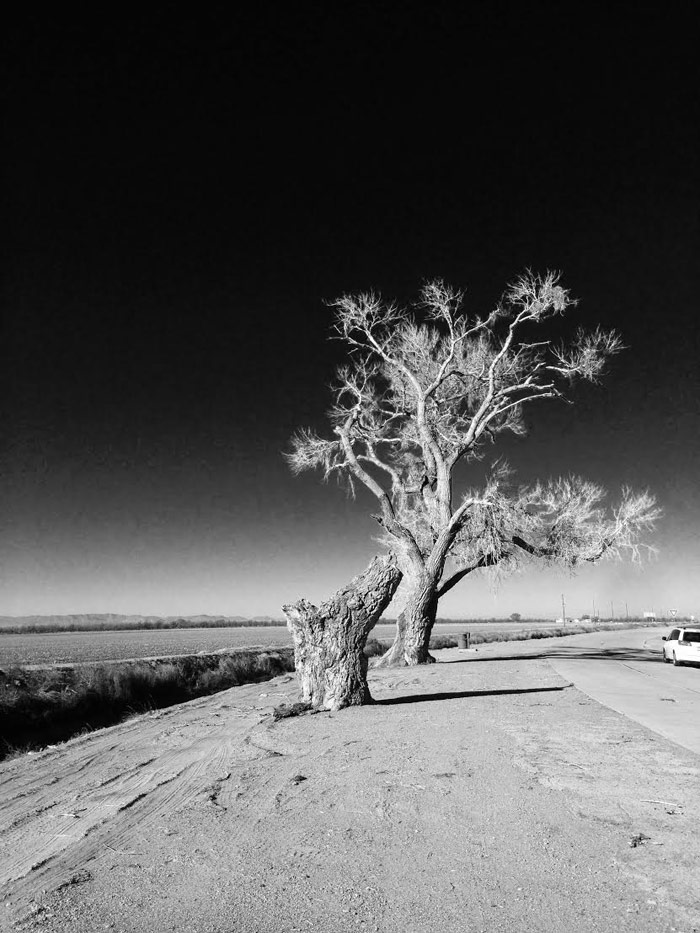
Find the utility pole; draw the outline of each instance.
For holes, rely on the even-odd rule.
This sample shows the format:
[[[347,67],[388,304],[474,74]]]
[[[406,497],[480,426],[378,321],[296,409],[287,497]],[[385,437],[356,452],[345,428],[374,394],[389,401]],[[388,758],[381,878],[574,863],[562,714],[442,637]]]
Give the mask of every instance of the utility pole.
[[[563,623],[565,626],[567,622],[566,615],[565,603],[564,594],[561,595],[562,607],[562,617]]]
[[[610,604],[611,606],[611,620],[614,620],[614,611],[613,602],[612,599]]]
[[[627,621],[629,619],[628,610],[628,606],[626,601],[625,604],[625,616]]]

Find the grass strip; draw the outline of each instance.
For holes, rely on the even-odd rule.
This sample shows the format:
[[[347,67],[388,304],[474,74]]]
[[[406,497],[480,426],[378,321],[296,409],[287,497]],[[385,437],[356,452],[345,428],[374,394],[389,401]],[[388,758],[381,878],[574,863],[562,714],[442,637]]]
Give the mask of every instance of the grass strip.
[[[625,628],[635,628],[658,627],[658,621],[650,622],[636,622],[632,625],[616,623],[604,623],[569,625],[543,629],[528,629],[504,632],[478,632],[470,635],[470,646],[498,642],[508,642],[557,637],[606,631],[618,631]],[[430,643],[430,650],[439,650],[445,648],[458,647],[457,634],[452,635],[437,635],[432,637]],[[468,632],[468,623],[463,629]]]

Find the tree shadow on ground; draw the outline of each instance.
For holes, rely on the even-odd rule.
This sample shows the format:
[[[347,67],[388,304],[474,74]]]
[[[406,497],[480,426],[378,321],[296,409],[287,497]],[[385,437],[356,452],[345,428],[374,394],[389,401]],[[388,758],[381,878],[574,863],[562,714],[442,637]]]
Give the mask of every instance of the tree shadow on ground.
[[[595,660],[636,661],[662,663],[662,657],[661,652],[646,649],[620,648],[597,649],[588,647],[553,647],[545,650],[519,654],[503,654],[479,657],[474,655],[440,662],[446,664],[521,660],[538,659],[552,659],[559,658],[575,660]]]
[[[493,690],[446,692],[440,692],[424,694],[406,695],[398,697],[387,698],[374,701],[375,705],[394,705],[455,699],[507,695],[515,695],[546,692],[559,692],[572,686],[572,684],[565,684],[560,686],[524,688]]]

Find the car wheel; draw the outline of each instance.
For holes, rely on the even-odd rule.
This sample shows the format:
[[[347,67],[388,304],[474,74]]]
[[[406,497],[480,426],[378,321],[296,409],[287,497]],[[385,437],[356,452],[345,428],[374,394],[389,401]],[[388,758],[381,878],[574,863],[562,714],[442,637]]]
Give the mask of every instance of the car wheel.
[[[676,666],[682,666],[682,662],[679,661],[676,656],[676,655],[675,651],[673,654],[673,665]]]

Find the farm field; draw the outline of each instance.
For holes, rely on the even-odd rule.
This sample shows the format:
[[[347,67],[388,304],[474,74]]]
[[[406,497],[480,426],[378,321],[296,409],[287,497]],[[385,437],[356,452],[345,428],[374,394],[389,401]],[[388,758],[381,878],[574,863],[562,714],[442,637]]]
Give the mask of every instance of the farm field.
[[[263,627],[91,632],[76,632],[41,634],[14,634],[0,635],[0,667],[21,664],[40,664],[93,662],[174,655],[184,655],[255,646],[291,646],[291,637],[286,627]],[[555,622],[539,622],[531,627],[527,623],[466,621],[438,624],[433,631],[435,635],[464,632],[524,632],[531,628],[543,629],[556,626]],[[380,624],[371,632],[371,637],[382,640],[392,640],[395,629],[394,624]]]

